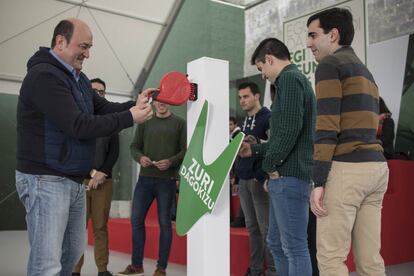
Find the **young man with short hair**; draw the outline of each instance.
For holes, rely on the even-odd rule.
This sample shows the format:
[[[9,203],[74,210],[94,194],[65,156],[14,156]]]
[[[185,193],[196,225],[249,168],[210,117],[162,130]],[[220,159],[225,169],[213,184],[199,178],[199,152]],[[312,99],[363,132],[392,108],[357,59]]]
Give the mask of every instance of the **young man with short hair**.
[[[239,158],[235,168],[238,182],[235,186],[239,193],[241,206],[244,214],[246,227],[249,233],[250,249],[250,262],[249,267],[245,275],[250,276],[263,275],[264,271],[264,261],[267,260],[268,266],[266,275],[273,276],[275,272],[274,262],[267,246],[266,237],[268,232],[269,216],[269,204],[268,195],[264,189],[263,185],[267,177],[266,173],[261,168],[262,161],[259,156]],[[239,101],[241,108],[247,113],[240,126],[242,132],[246,135],[247,139],[252,139],[258,143],[268,140],[269,121],[271,114],[269,109],[261,106],[260,100],[261,94],[257,84],[253,82],[246,82],[240,84],[238,88]]]
[[[307,231],[312,160],[314,131],[316,112],[315,97],[311,85],[307,79],[290,60],[290,53],[286,46],[279,40],[275,38],[269,38],[262,41],[256,49],[251,59],[251,64],[257,66],[263,77],[276,85],[276,93],[272,108],[270,135],[268,143],[250,145],[244,141],[240,151],[240,156],[263,156],[263,170],[269,174],[268,190],[270,201],[269,228],[267,238],[269,247],[273,255],[278,276],[311,276],[312,272],[307,239]]]
[[[388,169],[380,143],[376,138],[378,123],[378,90],[373,77],[367,68],[357,56],[351,46],[354,34],[352,14],[347,9],[333,8],[314,14],[307,20],[308,32],[308,46],[319,63],[315,73],[316,92],[318,111],[316,130],[313,178],[315,185],[311,195],[311,209],[317,217],[317,253],[320,275],[348,275],[348,270],[345,264],[352,241],[352,247],[357,270],[360,275],[385,275],[384,263],[380,253],[381,208],[388,181]]]
[[[185,120],[171,113],[169,105],[154,100],[155,112],[155,116],[143,124],[137,127],[130,149],[131,155],[135,161],[141,165],[139,178],[134,191],[132,202],[131,224],[132,226],[132,249],[131,264],[127,266],[125,270],[117,274],[120,275],[144,275],[143,261],[146,238],[145,233],[145,219],[148,211],[154,199],[157,199],[158,220],[160,229],[158,259],[156,269],[153,276],[165,276],[172,242],[172,215],[173,199],[176,195],[176,180],[178,176],[178,170],[183,160],[186,150],[186,125]]]

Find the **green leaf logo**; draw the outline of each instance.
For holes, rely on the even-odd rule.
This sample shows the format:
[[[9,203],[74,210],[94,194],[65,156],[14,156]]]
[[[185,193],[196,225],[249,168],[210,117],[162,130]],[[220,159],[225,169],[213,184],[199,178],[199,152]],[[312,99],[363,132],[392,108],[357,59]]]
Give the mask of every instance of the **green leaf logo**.
[[[234,161],[242,141],[244,137],[244,133],[239,133],[231,142],[217,159],[210,165],[205,165],[203,156],[204,142],[208,117],[208,101],[205,101],[193,134],[186,154],[179,172],[180,176],[180,190],[177,213],[176,230],[178,235],[185,235],[191,228],[204,214],[212,212],[225,180]]]

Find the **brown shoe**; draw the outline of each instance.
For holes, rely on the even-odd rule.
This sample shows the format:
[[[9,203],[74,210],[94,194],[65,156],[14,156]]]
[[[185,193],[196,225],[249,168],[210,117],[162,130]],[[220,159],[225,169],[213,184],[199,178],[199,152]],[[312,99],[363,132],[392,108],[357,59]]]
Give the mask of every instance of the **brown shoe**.
[[[166,273],[165,269],[157,268],[154,273],[153,276],[165,276],[166,274]]]
[[[132,265],[128,265],[124,271],[116,273],[120,276],[126,275],[126,276],[130,275],[139,276],[143,276],[144,274],[144,272],[143,267],[140,267]]]

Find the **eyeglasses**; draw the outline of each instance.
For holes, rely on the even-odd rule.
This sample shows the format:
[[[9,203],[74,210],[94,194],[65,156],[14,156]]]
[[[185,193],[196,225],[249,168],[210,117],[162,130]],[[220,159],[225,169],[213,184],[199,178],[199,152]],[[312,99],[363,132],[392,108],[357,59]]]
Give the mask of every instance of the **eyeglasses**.
[[[93,88],[93,89],[99,96],[104,97],[106,93],[105,94],[105,90],[102,90]]]

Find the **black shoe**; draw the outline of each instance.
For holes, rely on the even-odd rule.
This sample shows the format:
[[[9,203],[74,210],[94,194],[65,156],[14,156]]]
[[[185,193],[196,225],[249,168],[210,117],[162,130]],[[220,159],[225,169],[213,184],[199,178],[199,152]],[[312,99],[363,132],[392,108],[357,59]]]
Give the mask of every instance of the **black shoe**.
[[[99,271],[98,276],[113,276],[113,274],[112,273],[108,271],[103,271],[105,272],[100,272]]]
[[[245,221],[243,217],[238,217],[229,225],[232,227],[236,228],[240,228],[245,227]]]
[[[260,272],[257,274],[258,273],[253,274],[250,269],[249,267],[244,275],[245,276],[263,276],[265,275],[264,272]]]
[[[71,276],[80,276],[80,273],[74,272],[72,272]]]

